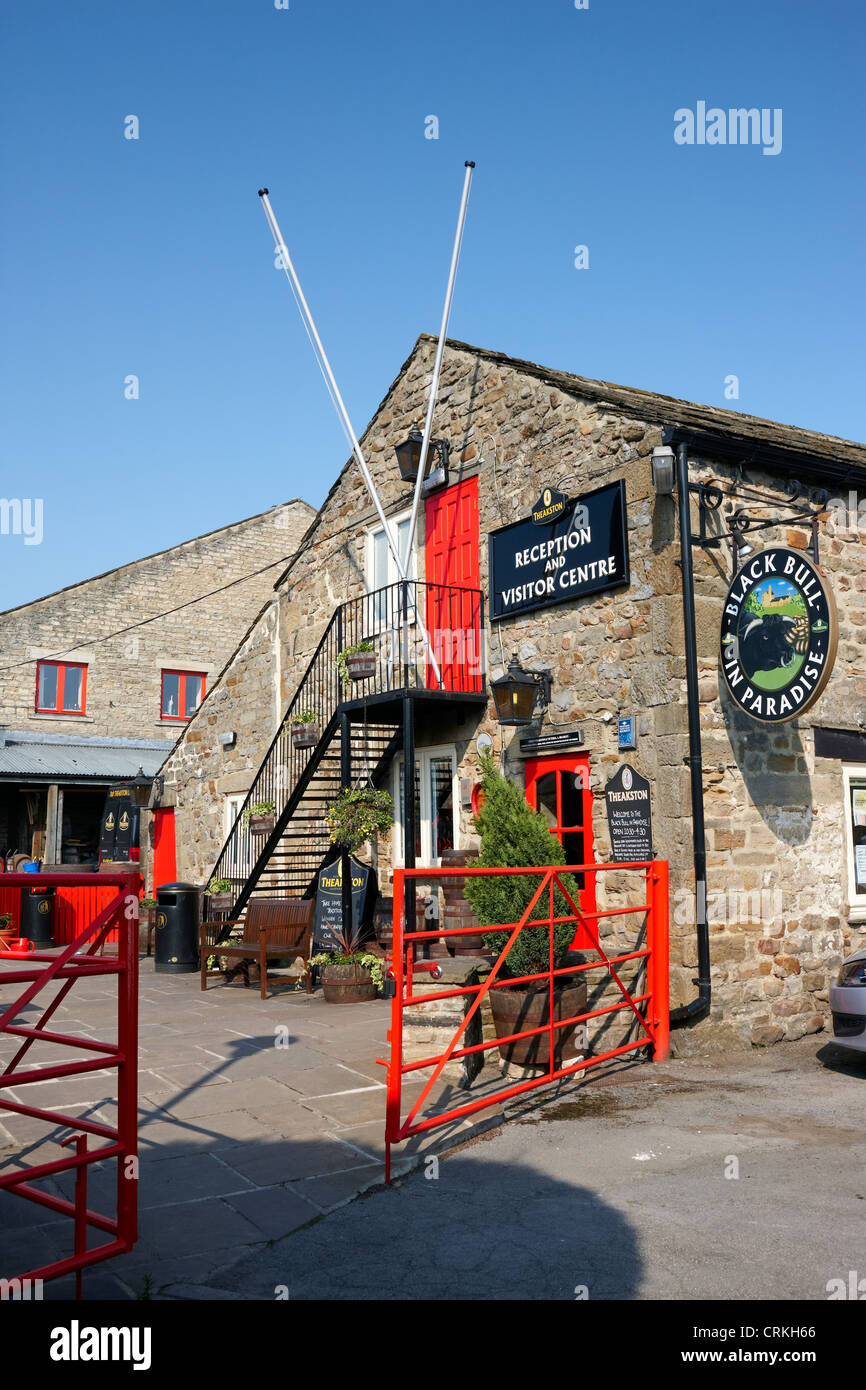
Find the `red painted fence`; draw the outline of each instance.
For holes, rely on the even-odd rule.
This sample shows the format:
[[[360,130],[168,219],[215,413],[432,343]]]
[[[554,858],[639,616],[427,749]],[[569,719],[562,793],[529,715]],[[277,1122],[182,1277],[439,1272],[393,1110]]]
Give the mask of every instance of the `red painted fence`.
[[[95,875],[74,875],[74,881],[68,877],[62,886],[57,888],[55,900],[54,939],[58,945],[71,942],[116,896],[116,888],[111,888],[114,878],[103,874]],[[13,926],[18,930],[20,921],[21,887],[10,886],[13,875],[3,874],[0,878],[0,916],[10,912]],[[28,875],[14,875],[15,884],[26,879],[28,888],[45,881],[44,876]],[[117,930],[112,930],[105,939],[109,942],[117,942]],[[55,877],[62,878],[62,873]]]

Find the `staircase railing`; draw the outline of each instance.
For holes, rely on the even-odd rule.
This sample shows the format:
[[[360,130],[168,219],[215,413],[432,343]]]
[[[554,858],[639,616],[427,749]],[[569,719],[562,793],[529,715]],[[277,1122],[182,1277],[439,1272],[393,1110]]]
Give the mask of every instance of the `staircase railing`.
[[[417,688],[451,693],[480,694],[484,691],[483,602],[482,592],[453,585],[439,585],[418,581],[402,581],[346,601],[336,609],[288,706],[214,866],[211,878],[230,880],[234,893],[233,918],[244,908],[250,889],[249,880],[262,860],[279,841],[288,820],[337,731],[341,706],[359,700]],[[338,664],[339,653],[364,641],[372,644],[376,668],[374,677],[343,687]],[[314,747],[297,747],[291,736],[291,716],[309,711],[315,715],[320,737]],[[259,803],[274,803],[275,827],[264,839],[250,831],[248,812]]]

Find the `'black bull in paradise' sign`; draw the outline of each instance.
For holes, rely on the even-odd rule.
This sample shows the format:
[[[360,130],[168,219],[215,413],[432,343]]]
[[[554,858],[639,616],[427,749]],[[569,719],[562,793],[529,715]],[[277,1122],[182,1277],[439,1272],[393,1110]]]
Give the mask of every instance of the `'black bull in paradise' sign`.
[[[824,690],[834,664],[838,639],[838,627],[833,593],[823,573],[800,553],[783,548],[768,548],[746,563],[733,580],[724,610],[721,631],[721,662],[727,688],[736,705],[753,719],[772,724],[793,720],[812,706]]]
[[[492,619],[497,620],[629,583],[625,487],[622,480],[570,501],[551,491],[549,508],[539,503],[532,516],[488,534]],[[549,512],[553,518],[545,525],[544,518]]]

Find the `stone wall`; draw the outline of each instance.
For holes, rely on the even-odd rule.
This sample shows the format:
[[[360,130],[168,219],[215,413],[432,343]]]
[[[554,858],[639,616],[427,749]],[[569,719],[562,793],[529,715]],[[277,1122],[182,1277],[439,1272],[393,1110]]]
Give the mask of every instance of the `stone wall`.
[[[617,750],[616,717],[623,712],[638,716],[638,750],[626,756],[653,784],[654,844],[671,866],[671,1003],[693,999],[696,958],[682,603],[674,507],[653,495],[650,457],[675,404],[656,397],[653,410],[630,409],[621,388],[588,393],[529,366],[451,344],[446,352],[433,432],[452,442],[452,482],[475,475],[480,478],[481,588],[488,593],[486,533],[528,514],[545,485],[576,495],[621,478],[627,492],[631,579],[628,587],[501,622],[485,633],[489,676],[497,676],[514,649],[525,665],[553,670],[553,697],[539,732],[577,725],[590,760],[595,855],[601,861],[610,853],[602,787],[623,760]],[[863,672],[866,572],[861,544],[835,536],[829,519],[822,524],[822,554],[841,601],[842,635],[836,672],[817,710],[796,725],[768,732],[730,716],[718,694],[718,639],[725,582],[715,558],[696,552],[710,894],[780,889],[783,903],[760,904],[756,921],[739,922],[727,909],[713,925],[713,1024],[748,1042],[763,1043],[820,1029],[827,1016],[827,988],[842,952],[860,936],[846,921],[839,765],[815,765],[811,727],[816,722],[854,728],[866,712]],[[257,751],[269,741],[336,605],[363,590],[366,531],[376,519],[354,463],[341,473],[280,590],[276,609],[233,666],[236,696],[215,694],[167,765],[167,782],[180,805],[197,808],[180,833],[185,876],[205,877],[221,827],[226,778],[252,776]],[[421,338],[363,437],[365,452],[387,511],[395,513],[409,506],[412,492],[399,478],[393,447],[423,415],[435,344]],[[490,706],[462,724],[446,713],[416,730],[417,746],[456,745],[459,777],[475,780],[478,734],[487,731],[507,773],[523,784],[518,730],[500,730]],[[214,739],[228,702],[240,696],[251,734],[236,755],[222,753]],[[605,946],[624,950],[640,936],[641,918],[605,918],[600,929]],[[640,885],[600,876],[599,906],[633,903]],[[390,892],[389,845],[379,845],[378,866],[382,892]],[[460,806],[458,844],[473,845],[469,807]],[[278,646],[269,669],[267,658],[272,620]],[[419,555],[424,556],[423,508],[419,528]]]
[[[161,671],[166,668],[206,672],[208,690],[273,590],[284,560],[294,553],[315,512],[305,502],[295,501],[67,588],[0,615],[0,642],[5,670],[0,675],[0,724],[14,729],[51,733],[167,739],[167,747],[177,738],[181,725],[161,717]],[[38,714],[35,709],[37,660],[62,652],[64,659],[88,664],[85,715]],[[180,610],[135,628],[143,620],[178,606]],[[108,634],[130,629],[107,641]]]

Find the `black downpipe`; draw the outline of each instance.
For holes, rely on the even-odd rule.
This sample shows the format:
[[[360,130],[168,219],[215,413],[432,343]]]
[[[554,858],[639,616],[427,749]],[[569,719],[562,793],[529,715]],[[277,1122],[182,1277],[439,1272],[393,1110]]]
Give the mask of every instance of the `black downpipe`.
[[[678,443],[676,447],[677,465],[677,485],[681,558],[689,736],[689,765],[691,781],[691,801],[698,957],[698,996],[688,1004],[670,1010],[671,1023],[685,1022],[707,1011],[711,1000],[710,955],[707,912],[706,851],[696,629],[692,552],[688,456],[688,444]]]

